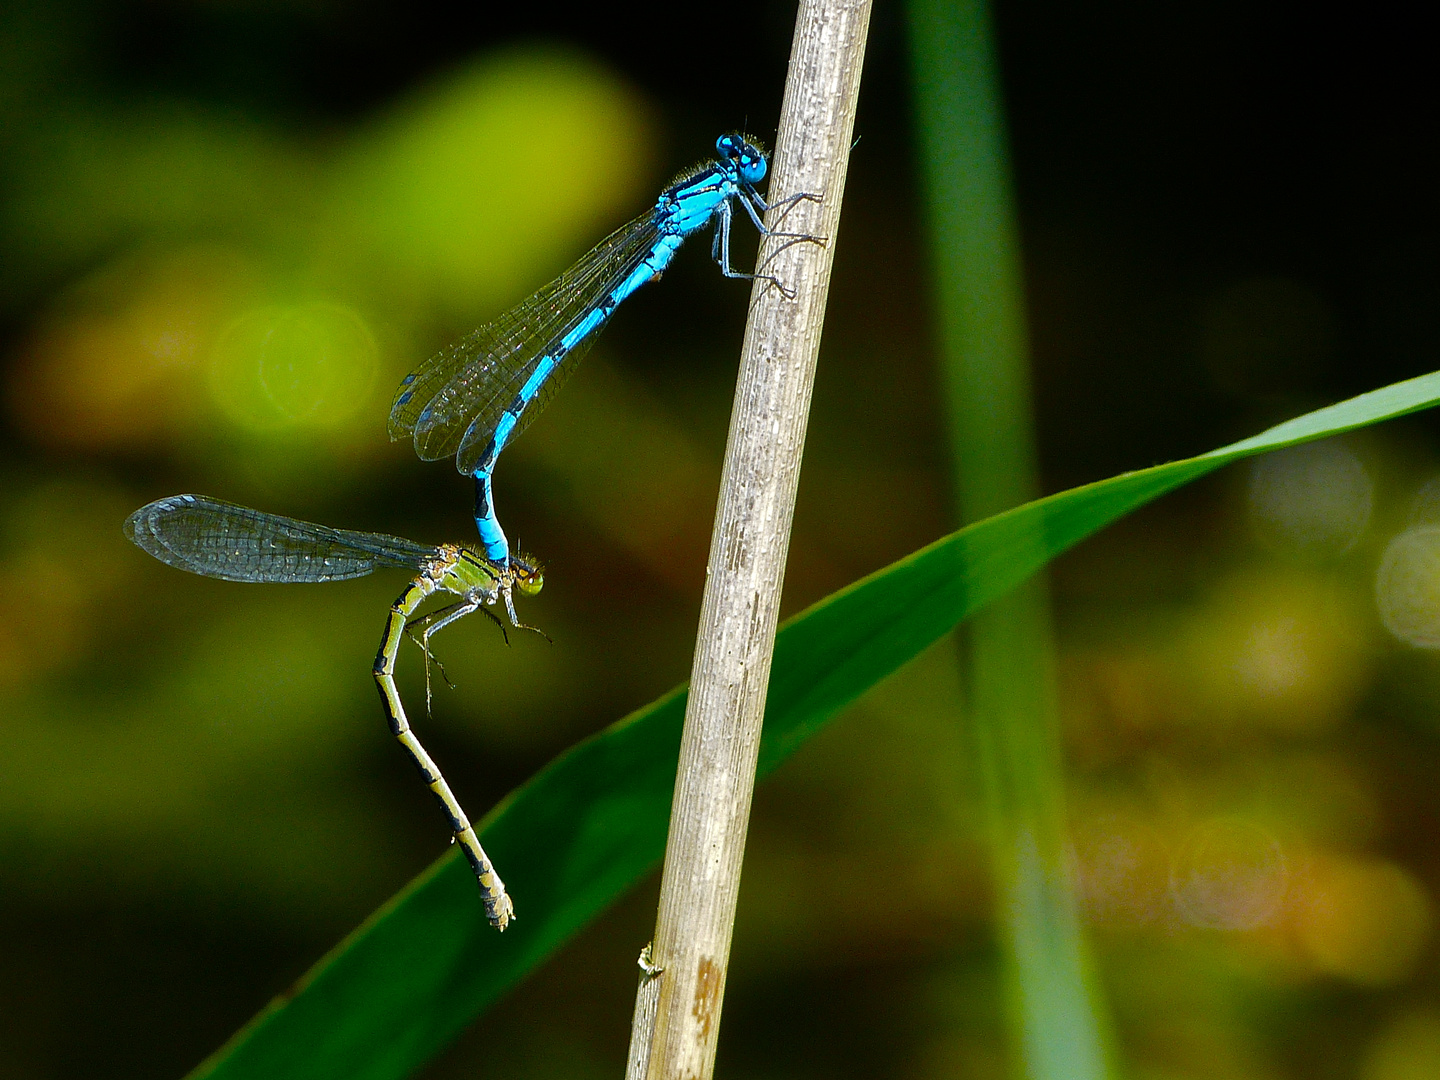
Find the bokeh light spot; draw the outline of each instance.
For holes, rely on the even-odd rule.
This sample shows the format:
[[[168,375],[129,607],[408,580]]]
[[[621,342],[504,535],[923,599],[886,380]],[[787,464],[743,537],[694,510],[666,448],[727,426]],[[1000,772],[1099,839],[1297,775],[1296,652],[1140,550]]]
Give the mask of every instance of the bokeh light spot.
[[[1269,923],[1278,913],[1288,885],[1288,865],[1279,841],[1271,832],[1251,822],[1233,818],[1214,818],[1193,830],[1171,868],[1171,890],[1182,917],[1193,925],[1231,930],[1251,930]]]
[[[1250,509],[1258,534],[1270,545],[1312,558],[1342,554],[1355,546],[1369,521],[1374,503],[1373,483],[1367,469],[1348,448],[1332,440],[1287,449],[1259,458],[1252,467],[1249,488]]]
[[[1429,479],[1419,486],[1412,501],[1408,525],[1440,525],[1440,475]]]
[[[1382,623],[1398,639],[1417,648],[1440,649],[1440,526],[1426,525],[1407,530],[1392,540],[1383,554],[1376,578],[1376,600]]]
[[[1247,630],[1236,659],[1235,668],[1241,682],[1262,697],[1278,697],[1301,686],[1313,676],[1311,651],[1308,647],[1300,620],[1294,616],[1280,615],[1269,621],[1252,624]]]
[[[1400,866],[1380,860],[1338,859],[1319,862],[1311,869],[1297,923],[1300,937],[1317,968],[1364,985],[1381,986],[1400,982],[1412,972],[1432,928],[1431,902],[1422,887]]]
[[[299,426],[329,426],[353,416],[369,399],[377,371],[378,351],[373,336],[360,316],[349,308],[322,302],[258,309],[243,316],[223,331],[212,355],[209,386],[218,408],[237,425],[253,431]]]
[[[1182,676],[1195,692],[1186,704],[1194,710],[1194,718],[1210,725],[1253,724],[1291,732],[1317,732],[1342,721],[1366,686],[1371,664],[1363,602],[1332,577],[1311,573],[1239,573],[1222,586],[1189,628],[1179,657]]]
[[[1074,844],[1077,885],[1086,910],[1096,922],[1112,924],[1147,924],[1153,922],[1167,906],[1166,886],[1169,857],[1162,839],[1155,829],[1141,821],[1119,815],[1107,814],[1086,821],[1077,829]]]

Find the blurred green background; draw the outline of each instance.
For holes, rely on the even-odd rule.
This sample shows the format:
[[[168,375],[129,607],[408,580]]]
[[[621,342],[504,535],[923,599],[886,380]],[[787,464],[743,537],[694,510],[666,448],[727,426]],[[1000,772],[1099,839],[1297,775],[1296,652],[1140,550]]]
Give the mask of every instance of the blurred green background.
[[[367,670],[397,578],[315,587],[239,587],[168,571],[125,544],[118,523],[149,498],[191,490],[306,518],[432,540],[472,538],[467,480],[386,440],[383,419],[397,379],[432,351],[512,303],[633,213],[727,129],[773,135],[794,13],[788,4],[715,14],[652,4],[441,14],[399,3],[17,2],[0,14],[0,1078],[175,1077],[195,1064],[445,846],[443,824],[385,729]],[[1436,827],[1440,822],[1440,426],[1424,416],[1228,471],[1164,501],[1066,556],[1053,573],[1075,872],[1127,1074],[1144,1077],[1420,1079],[1440,1075]],[[1215,446],[1307,408],[1436,367],[1440,341],[1432,65],[1398,6],[1327,17],[1302,6],[1001,4],[995,11],[1024,245],[1044,483],[1048,491]],[[757,792],[718,1069],[728,1076],[1003,1077],[1007,1062],[974,757],[961,723],[954,649],[936,648],[870,696]],[[467,622],[438,643],[453,680],[421,734],[477,815],[565,746],[686,678],[747,291],[714,272],[701,243],[620,312],[574,382],[503,460],[496,499],[509,534],[548,563],[547,591],[523,607],[556,644]],[[786,590],[787,613],[949,530],[952,518],[901,11],[876,9]],[[653,925],[653,881],[588,930],[424,1075],[615,1076],[623,1068],[637,952]],[[857,864],[884,881],[885,919],[853,881]],[[400,676],[408,701],[423,693],[418,657],[407,649]]]

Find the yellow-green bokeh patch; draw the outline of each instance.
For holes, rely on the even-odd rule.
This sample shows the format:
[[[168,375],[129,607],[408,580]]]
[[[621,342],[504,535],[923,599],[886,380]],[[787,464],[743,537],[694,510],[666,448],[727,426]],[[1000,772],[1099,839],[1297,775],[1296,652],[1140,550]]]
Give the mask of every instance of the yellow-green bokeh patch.
[[[370,398],[377,370],[378,354],[375,338],[361,317],[351,308],[321,302],[263,307],[243,315],[221,334],[211,358],[210,392],[221,412],[240,427],[254,431],[302,426],[329,427],[353,417]]]
[[[364,237],[372,251],[371,272],[384,275],[385,292],[413,295],[442,312],[467,316],[513,297],[570,255],[577,238],[619,223],[615,217],[644,208],[638,192],[650,183],[650,144],[641,99],[610,70],[574,53],[530,49],[489,57],[411,100],[356,141],[348,158],[337,166],[335,209],[346,220],[337,226],[338,235]]]

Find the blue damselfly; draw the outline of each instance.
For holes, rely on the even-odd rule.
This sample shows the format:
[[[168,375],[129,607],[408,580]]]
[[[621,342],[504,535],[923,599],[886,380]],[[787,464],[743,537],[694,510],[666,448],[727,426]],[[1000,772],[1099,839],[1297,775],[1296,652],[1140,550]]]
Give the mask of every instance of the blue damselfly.
[[[717,159],[680,175],[659,197],[653,209],[612,233],[561,275],[510,310],[432,357],[402,381],[389,417],[391,439],[410,438],[423,461],[454,456],[459,472],[476,478],[475,517],[484,552],[495,564],[506,565],[511,552],[493,508],[492,477],[498,456],[542,410],[621,302],[650,280],[660,277],[687,237],[713,225],[712,255],[726,277],[765,280],[789,296],[787,288],[771,275],[739,273],[730,266],[729,250],[732,204],[737,200],[763,236],[779,236],[791,243],[819,238],[767,229],[760,216],[771,208],[754,187],[768,174],[767,158],[755,138],[729,133],[716,140]],[[782,209],[819,196],[803,193],[777,203]]]

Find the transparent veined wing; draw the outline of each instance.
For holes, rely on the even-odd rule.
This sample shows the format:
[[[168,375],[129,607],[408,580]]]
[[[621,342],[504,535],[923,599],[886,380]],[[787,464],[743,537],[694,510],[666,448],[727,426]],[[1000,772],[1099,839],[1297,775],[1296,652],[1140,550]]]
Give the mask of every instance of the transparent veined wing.
[[[564,273],[508,311],[432,357],[403,380],[392,407],[388,427],[392,440],[410,436],[421,460],[438,460],[455,454],[460,472],[471,473],[504,412],[530,377],[539,362],[621,282],[635,270],[652,249],[659,235],[652,211],[611,233]],[[558,390],[593,341],[599,325],[563,358],[519,419],[510,439],[516,438]]]
[[[399,537],[334,528],[263,512],[202,496],[181,494],[152,502],[133,513],[124,523],[125,535],[144,551],[168,565],[207,577],[240,582],[326,582],[366,576],[382,566],[418,570],[437,550]]]

